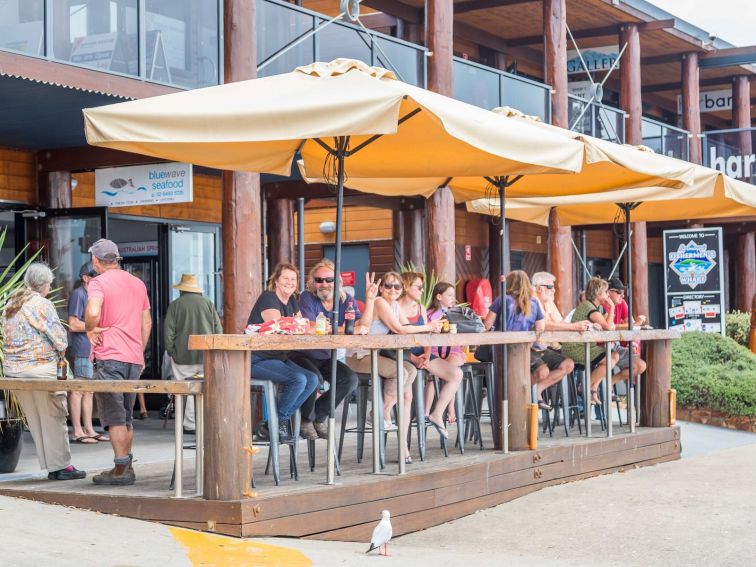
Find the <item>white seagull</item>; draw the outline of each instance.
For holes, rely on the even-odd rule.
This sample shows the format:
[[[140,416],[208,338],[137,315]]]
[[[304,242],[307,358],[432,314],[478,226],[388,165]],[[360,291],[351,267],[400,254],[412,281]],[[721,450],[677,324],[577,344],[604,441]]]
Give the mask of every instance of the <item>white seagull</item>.
[[[387,549],[387,544],[390,540],[392,536],[392,526],[390,520],[390,515],[389,511],[385,510],[382,513],[382,519],[375,528],[372,535],[370,546],[366,553],[368,553],[374,549],[378,549],[382,546],[384,547],[382,555],[388,556]]]

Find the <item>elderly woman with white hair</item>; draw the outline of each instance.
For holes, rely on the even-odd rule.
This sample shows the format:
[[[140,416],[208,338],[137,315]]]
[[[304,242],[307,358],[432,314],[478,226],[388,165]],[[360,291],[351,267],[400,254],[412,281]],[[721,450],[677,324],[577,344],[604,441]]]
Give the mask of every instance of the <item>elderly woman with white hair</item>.
[[[51,270],[46,264],[36,262],[28,267],[24,277],[24,286],[10,298],[3,313],[3,368],[6,377],[40,380],[56,380],[57,361],[64,356],[67,345],[67,335],[52,302],[46,298],[54,278]],[[72,466],[66,421],[68,413],[65,392],[30,391],[15,391],[15,395],[18,400],[33,438],[41,469],[47,469],[49,480],[69,480],[85,478],[86,473]]]

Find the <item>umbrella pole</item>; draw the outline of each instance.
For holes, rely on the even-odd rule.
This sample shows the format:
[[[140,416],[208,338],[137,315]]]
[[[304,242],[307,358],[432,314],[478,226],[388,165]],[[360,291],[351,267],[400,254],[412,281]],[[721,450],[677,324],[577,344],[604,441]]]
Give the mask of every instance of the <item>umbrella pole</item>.
[[[335,156],[337,160],[337,172],[338,177],[337,188],[337,207],[336,226],[333,310],[331,316],[332,334],[337,336],[341,299],[340,295],[341,291],[340,278],[341,267],[342,245],[343,202],[344,192],[344,166],[348,137],[339,137],[336,141],[336,147]],[[336,386],[337,362],[337,349],[333,349],[331,361],[331,375],[329,395],[330,402],[328,424],[327,455],[327,477],[326,484],[335,485],[335,430]]]
[[[301,276],[299,290],[301,294],[305,288],[305,280],[304,276],[305,266],[305,255],[304,232],[304,208],[305,202],[304,198],[297,198],[297,230],[298,240],[297,244],[298,256],[298,266]]]
[[[500,236],[501,240],[500,255],[501,274],[499,283],[501,303],[501,316],[499,320],[499,331],[507,331],[507,317],[506,284],[505,280],[506,272],[506,252],[507,248],[505,196],[508,178],[498,178],[500,209]],[[500,348],[500,356],[502,372],[501,386],[499,395],[501,423],[501,446],[504,453],[509,453],[509,442],[508,391],[507,346],[502,344]]]
[[[628,203],[623,205],[625,221],[625,229],[627,252],[627,280],[628,326],[629,331],[633,329],[633,272],[631,225],[630,219],[632,206]],[[628,382],[627,419],[630,426],[630,432],[634,433],[636,428],[635,417],[635,386],[633,381],[634,365],[633,341],[630,341],[629,346],[628,358],[629,366]]]

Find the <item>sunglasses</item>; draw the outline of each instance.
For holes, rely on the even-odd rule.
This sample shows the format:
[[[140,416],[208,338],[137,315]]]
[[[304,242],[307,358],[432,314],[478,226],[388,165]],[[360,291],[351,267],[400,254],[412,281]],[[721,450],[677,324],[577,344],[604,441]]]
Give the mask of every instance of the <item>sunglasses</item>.
[[[321,284],[324,283],[333,283],[335,279],[334,277],[314,277],[313,279],[315,283]]]
[[[608,291],[617,293],[619,295],[624,295],[625,291],[623,290],[610,289],[610,290]]]
[[[547,289],[551,290],[555,289],[555,285],[551,284],[540,284],[540,287],[543,287]]]
[[[392,283],[384,283],[383,285],[384,289],[388,290],[393,289],[399,291],[403,288],[402,284],[398,283],[390,284]]]

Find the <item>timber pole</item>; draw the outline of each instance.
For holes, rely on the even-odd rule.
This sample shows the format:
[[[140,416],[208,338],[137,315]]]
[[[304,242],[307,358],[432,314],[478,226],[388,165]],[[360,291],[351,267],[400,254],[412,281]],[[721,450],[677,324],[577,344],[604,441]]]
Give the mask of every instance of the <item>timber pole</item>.
[[[733,78],[733,96],[732,127],[738,129],[751,129],[751,123],[750,77],[745,75],[740,75]],[[750,130],[745,130],[738,135],[738,143],[741,155],[750,155],[753,151],[752,138],[752,134]],[[750,179],[750,172],[748,171],[743,176]]]
[[[442,187],[426,200],[426,214],[428,246],[427,250],[428,264],[426,272],[434,271],[440,281],[454,282],[456,278],[455,237],[455,215],[454,200],[449,187]],[[431,55],[428,62],[428,89],[446,96],[453,96],[453,0],[426,0],[426,43]]]
[[[273,267],[282,262],[293,263],[294,255],[294,204],[292,199],[268,199],[267,224],[268,231],[276,237],[269,239],[268,253],[269,257],[269,266]],[[300,279],[304,279],[304,275],[300,272]]]
[[[699,57],[697,52],[689,52],[682,55],[682,95],[683,127],[690,133],[689,146],[689,161],[698,164],[702,163],[700,106],[699,97]]]
[[[546,82],[552,89],[552,124],[564,128],[569,128],[568,108],[567,61],[566,0],[543,0],[544,65]],[[553,209],[549,219],[549,271],[557,276],[555,298],[556,303],[562,312],[568,312],[572,307],[575,300],[573,285],[574,260],[571,242],[571,226],[561,226]]]
[[[748,232],[738,236],[738,242],[736,260],[737,264],[736,271],[736,283],[737,301],[736,306],[739,311],[748,312],[751,307],[752,299],[756,293],[756,248],[755,237],[756,233],[752,232]]]

